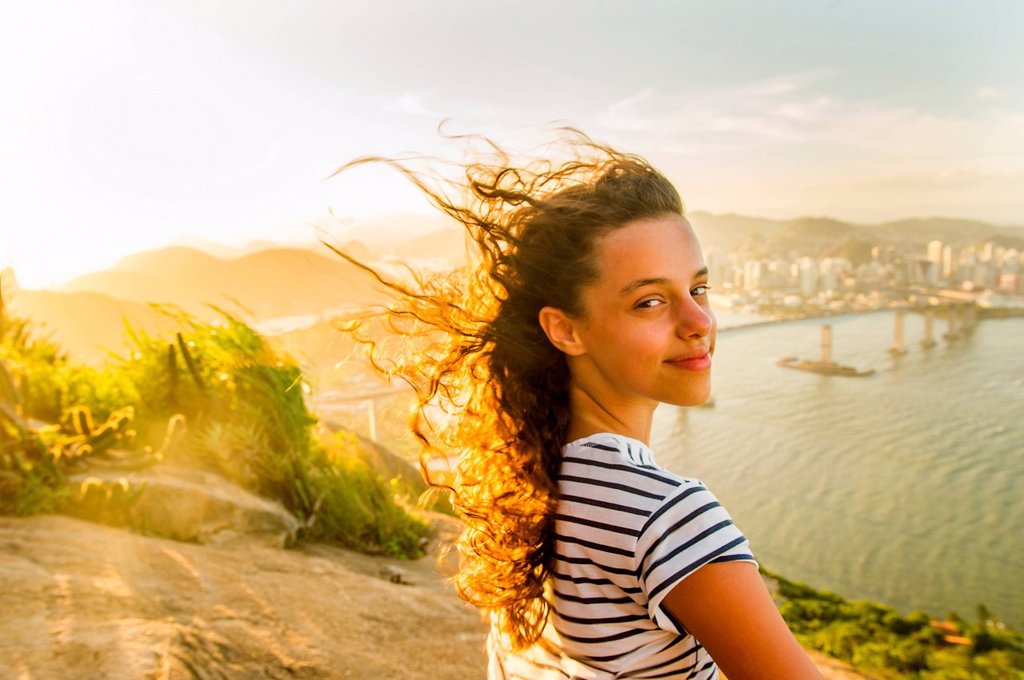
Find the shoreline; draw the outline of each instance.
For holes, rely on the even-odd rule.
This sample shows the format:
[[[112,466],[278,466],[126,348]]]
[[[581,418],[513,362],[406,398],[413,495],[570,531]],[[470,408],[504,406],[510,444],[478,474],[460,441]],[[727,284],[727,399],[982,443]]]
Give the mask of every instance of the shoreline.
[[[888,312],[893,313],[901,311],[918,313],[918,309],[910,306],[896,306],[875,309],[830,311],[824,310],[814,313],[789,317],[776,317],[758,318],[746,323],[720,325],[717,329],[718,333],[730,333],[749,328],[756,328],[792,322],[847,316],[861,316]],[[978,320],[988,320],[1024,317],[1024,308],[1010,307],[978,307]],[[743,312],[734,312],[727,310],[721,310],[737,317],[745,316]]]
[[[878,309],[830,311],[823,310],[819,313],[790,317],[775,317],[760,319],[746,323],[722,326],[717,329],[717,333],[733,333],[741,330],[801,321],[848,316],[863,316],[888,312],[907,311],[907,308],[896,307],[892,308],[887,307]],[[739,315],[741,313],[733,313]]]
[[[746,475],[762,491],[775,469],[803,494],[778,493],[777,513],[796,506],[803,512],[816,503],[814,532],[831,525],[849,527],[872,552],[862,565],[870,580],[800,548],[800,560],[772,562],[781,573],[855,597],[890,604],[905,614],[919,608],[938,614],[955,611],[968,616],[982,602],[1008,622],[1019,624],[1012,603],[1018,599],[1005,545],[995,541],[998,531],[987,527],[972,533],[967,524],[946,516],[953,504],[969,503],[970,494],[999,493],[1011,483],[1000,483],[1000,460],[1020,449],[1020,431],[1014,411],[1022,394],[1019,355],[1013,348],[1021,315],[980,316],[979,320],[1017,318],[1003,323],[979,323],[974,335],[958,340],[944,340],[945,320],[935,319],[937,348],[929,351],[920,340],[922,315],[907,313],[906,354],[893,356],[889,350],[895,314],[879,316],[876,309],[832,319],[841,338],[835,360],[858,367],[876,369],[876,377],[864,384],[778,370],[770,360],[792,354],[813,359],[818,329],[830,319],[803,317],[803,324],[744,335],[735,332],[744,327],[759,328],[798,319],[771,319],[744,326],[731,325],[727,340],[720,341],[723,360],[711,393],[716,404],[687,425],[679,418],[662,415],[663,446],[683,465],[725,480],[720,486],[740,499],[738,507],[762,536],[784,536],[784,529],[805,537],[813,535],[788,522],[772,530],[738,489],[744,488],[734,478]],[[924,549],[926,530],[937,525],[939,516],[963,539],[993,554],[989,566],[958,560],[945,568],[957,576],[930,577],[915,560],[901,565],[889,547],[903,542],[918,555],[950,552],[945,548]],[[891,523],[905,529],[902,539],[886,529],[884,548],[870,542],[862,525],[848,520],[851,510],[881,525]],[[894,518],[878,507],[888,507],[879,489],[893,483],[916,505],[892,502]],[[969,409],[951,409],[957,396],[951,385],[976,396]],[[945,503],[935,500],[942,484],[955,485],[963,496]],[[968,359],[973,371],[965,382],[948,378]],[[796,434],[786,429],[782,419],[798,412],[803,419]],[[915,408],[912,419],[882,405],[890,403]],[[1010,497],[998,495],[1010,512],[1019,513],[1022,505]],[[812,460],[815,468],[773,466]],[[860,559],[855,550],[840,550],[850,560]],[[920,582],[907,582],[907,574],[922,574]],[[1011,589],[999,596],[995,583]],[[840,540],[820,539],[838,549]],[[872,484],[869,468],[882,478]],[[845,503],[833,502],[834,494],[844,495]]]

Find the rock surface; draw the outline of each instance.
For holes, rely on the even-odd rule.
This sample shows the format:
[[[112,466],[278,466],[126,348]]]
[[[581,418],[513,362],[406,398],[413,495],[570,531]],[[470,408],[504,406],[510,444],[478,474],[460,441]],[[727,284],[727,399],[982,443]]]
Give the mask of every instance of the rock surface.
[[[23,680],[80,679],[131,680],[242,679],[481,680],[485,676],[484,628],[477,613],[456,598],[439,573],[433,556],[412,562],[372,557],[325,545],[305,545],[286,551],[242,537],[229,543],[202,545],[144,536],[67,517],[39,516],[23,519],[0,517],[0,677]],[[826,657],[813,656],[828,680],[862,680],[863,676]],[[458,532],[458,523],[437,515],[431,520],[439,541],[451,540]],[[430,549],[436,554],[437,538]]]
[[[237,540],[225,545],[199,545],[143,536],[66,517],[41,516],[26,519],[0,518],[0,678],[139,680],[286,678],[480,680],[484,673],[484,631],[478,615],[454,596],[437,572],[433,558],[401,563],[318,544],[285,551],[252,541]],[[381,577],[400,564],[402,579]]]
[[[117,516],[118,523],[125,522],[129,527],[147,534],[183,541],[207,543],[221,542],[226,538],[245,535],[281,548],[294,540],[300,523],[279,504],[251,494],[216,474],[179,466],[160,464],[137,471],[126,472],[112,469],[84,472],[70,478],[71,484],[83,488],[94,479],[110,485],[124,479],[140,495],[126,512]]]

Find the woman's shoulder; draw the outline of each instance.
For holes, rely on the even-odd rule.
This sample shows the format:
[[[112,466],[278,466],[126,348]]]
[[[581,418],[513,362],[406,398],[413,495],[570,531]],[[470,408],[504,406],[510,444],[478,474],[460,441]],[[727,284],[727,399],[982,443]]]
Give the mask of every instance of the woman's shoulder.
[[[559,479],[560,486],[583,484],[599,486],[602,497],[623,492],[631,496],[642,496],[661,501],[686,489],[694,487],[705,488],[699,480],[679,476],[659,466],[650,447],[642,441],[615,433],[603,432],[590,435],[570,442],[564,446]]]
[[[681,482],[700,484],[698,480],[682,477],[666,470],[659,465],[650,446],[643,441],[621,434],[609,432],[599,432],[571,441],[562,447],[563,461],[567,461],[571,464],[591,462],[597,465],[619,465],[635,467],[661,473],[664,476],[671,477]]]

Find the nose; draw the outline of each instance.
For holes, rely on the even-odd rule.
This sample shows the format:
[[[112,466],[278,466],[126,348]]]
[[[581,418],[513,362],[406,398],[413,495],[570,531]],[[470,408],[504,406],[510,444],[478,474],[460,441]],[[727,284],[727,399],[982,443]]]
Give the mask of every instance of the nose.
[[[710,305],[705,302],[703,303],[691,297],[687,297],[680,306],[677,323],[677,334],[682,338],[702,338],[708,336],[714,329],[716,325],[716,320]]]

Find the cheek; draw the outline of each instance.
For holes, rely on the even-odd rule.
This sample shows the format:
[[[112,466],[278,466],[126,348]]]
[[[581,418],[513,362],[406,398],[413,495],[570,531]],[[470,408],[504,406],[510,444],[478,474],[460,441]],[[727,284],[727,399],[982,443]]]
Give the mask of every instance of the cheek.
[[[618,351],[620,360],[638,368],[647,365],[660,364],[664,359],[665,349],[664,344],[660,340],[660,335],[649,328],[648,332],[635,332],[619,344]]]
[[[656,334],[638,329],[627,329],[620,325],[616,328],[603,329],[602,337],[594,344],[595,355],[599,355],[601,361],[607,365],[618,366],[620,371],[627,374],[642,370],[649,364],[660,359],[660,352],[655,340]]]

